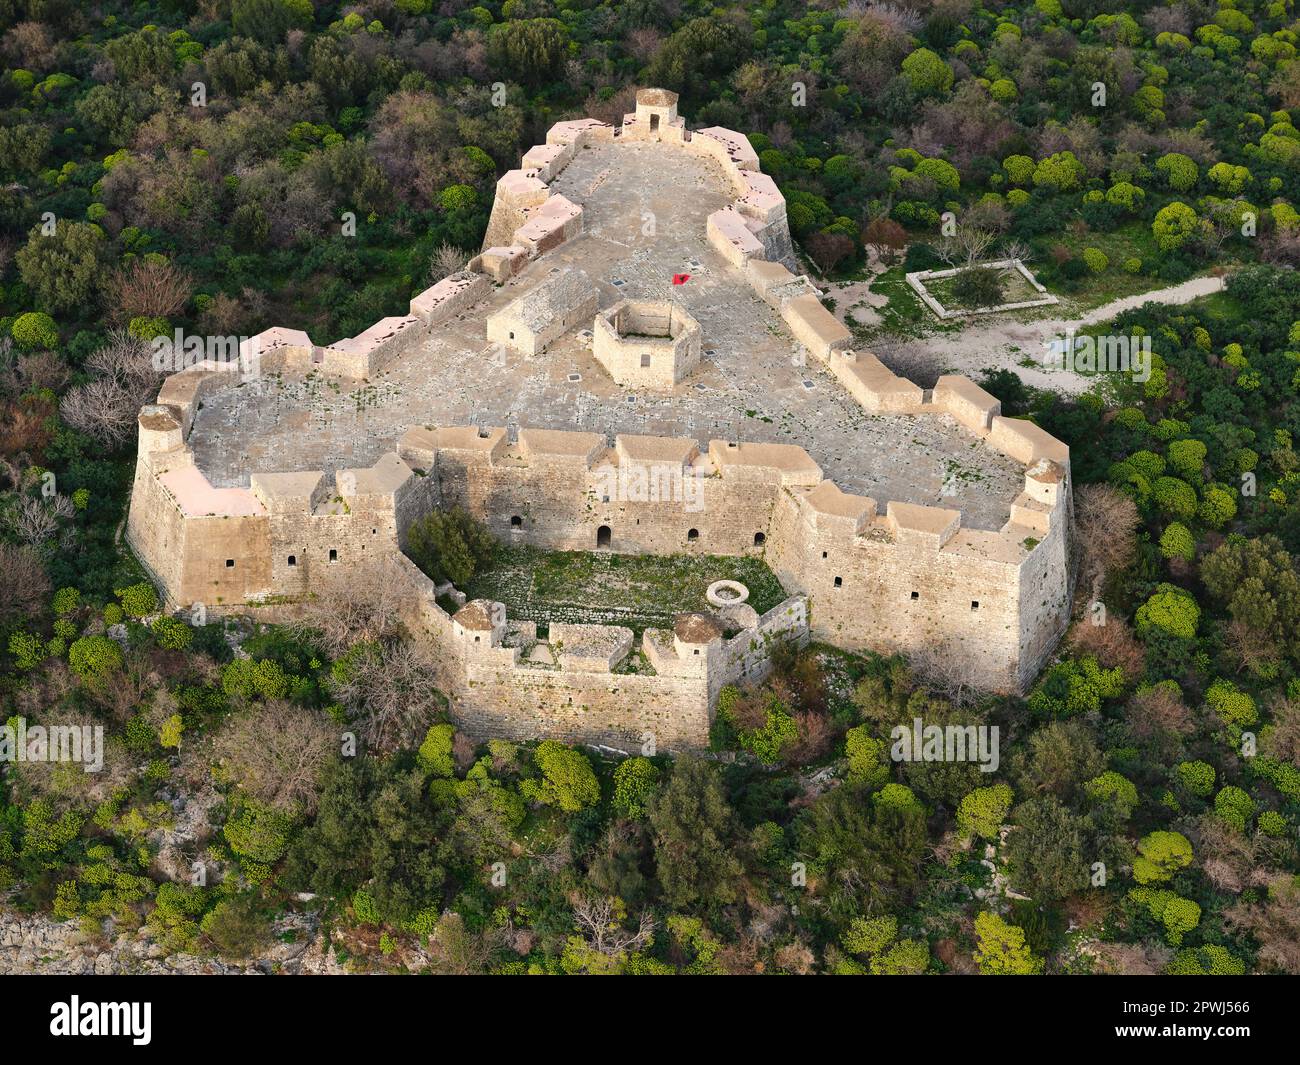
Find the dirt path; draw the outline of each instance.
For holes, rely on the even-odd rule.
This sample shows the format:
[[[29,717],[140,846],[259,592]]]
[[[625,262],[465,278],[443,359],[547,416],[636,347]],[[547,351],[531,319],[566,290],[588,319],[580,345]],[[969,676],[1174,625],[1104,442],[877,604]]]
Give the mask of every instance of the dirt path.
[[[1109,320],[1122,312],[1153,302],[1169,305],[1184,304],[1222,290],[1225,282],[1221,277],[1199,277],[1174,286],[1112,301],[1074,318],[1048,318],[1016,323],[1009,317],[974,322],[958,334],[938,334],[911,342],[911,347],[926,349],[949,371],[979,377],[986,368],[1010,368],[1030,387],[1050,389],[1067,394],[1083,393],[1091,387],[1096,378],[1064,370],[1054,370],[1041,365],[1048,343],[1075,330]],[[1021,365],[1031,358],[1037,365]]]

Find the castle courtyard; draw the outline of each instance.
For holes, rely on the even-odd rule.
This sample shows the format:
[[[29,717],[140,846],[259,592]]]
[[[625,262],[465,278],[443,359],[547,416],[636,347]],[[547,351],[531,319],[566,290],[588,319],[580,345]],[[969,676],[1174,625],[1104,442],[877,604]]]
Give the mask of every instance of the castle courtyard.
[[[874,497],[882,508],[891,501],[959,508],[966,528],[996,530],[1007,521],[1011,503],[1022,487],[1023,467],[964,430],[945,413],[921,417],[866,413],[812,357],[806,357],[780,317],[705,239],[706,218],[735,198],[719,166],[708,158],[641,141],[587,145],[551,183],[555,190],[583,207],[583,234],[529,263],[516,277],[437,329],[368,382],[314,374],[269,376],[213,393],[198,412],[191,441],[199,467],[216,487],[248,486],[250,472],[367,466],[382,456],[410,426],[477,425],[577,430],[682,437],[788,443],[801,445],[844,491]],[[487,341],[485,320],[561,270],[582,270],[598,289],[601,309],[625,299],[674,301],[701,324],[702,358],[698,368],[669,392],[618,386],[592,356],[590,323],[567,333],[533,356]],[[680,274],[691,275],[683,285],[671,283]]]

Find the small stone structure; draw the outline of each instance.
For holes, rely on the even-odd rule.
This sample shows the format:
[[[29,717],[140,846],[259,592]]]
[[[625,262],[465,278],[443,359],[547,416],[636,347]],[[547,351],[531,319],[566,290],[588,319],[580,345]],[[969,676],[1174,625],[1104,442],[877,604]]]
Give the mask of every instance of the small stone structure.
[[[701,330],[697,320],[671,301],[643,301],[623,300],[597,314],[593,326],[593,355],[618,384],[656,389],[671,389],[695,369],[699,362],[701,351]]]
[[[1020,259],[1006,259],[973,264],[971,267],[911,272],[905,275],[906,282],[928,308],[942,321],[960,317],[1029,309],[1058,304],[1057,297],[1049,293]],[[926,286],[925,282],[956,277],[964,269],[983,269],[1015,272],[1040,295],[1036,299],[1010,302],[987,307],[973,308],[946,308]]]
[[[575,270],[556,273],[487,319],[487,335],[489,340],[529,355],[539,354],[555,339],[590,319],[598,306],[598,291],[584,272]]]
[[[911,442],[939,423],[958,437],[962,451],[996,454],[1015,490],[997,522],[966,520],[983,501],[967,490],[964,509],[845,492],[798,443],[678,436],[455,424],[409,428],[369,466],[301,470],[287,452],[281,469],[252,468],[244,480],[214,484],[196,460],[191,435],[199,408],[244,382],[226,365],[207,361],[170,376],[139,417],[139,447],[126,537],[173,609],[201,604],[213,615],[254,610],[267,619],[283,619],[340,571],[356,581],[396,580],[408,631],[432,647],[454,720],[471,735],[561,739],[636,750],[649,731],[662,749],[703,748],[722,685],[760,679],[770,667],[772,641],[820,639],[845,648],[895,652],[938,651],[974,684],[996,691],[1025,691],[1069,622],[1070,465],[1068,448],[1030,421],[1002,416],[999,401],[964,376],[946,375],[928,390],[894,374],[872,353],[852,350],[851,337],[795,268],[783,198],[744,135],[721,128],[686,130],[671,92],[645,89],[619,128],[593,119],[560,122],[499,182],[483,251],[469,266],[412,298],[408,316],[384,319],[356,337],[320,348],[302,332],[274,327],[253,338],[239,360],[267,375],[367,379],[402,361],[431,334],[478,314],[490,340],[531,356],[594,319],[593,353],[612,375],[672,369],[638,387],[662,382],[670,405],[700,352],[700,326],[670,305],[665,327],[637,327],[659,313],[573,268],[541,274],[546,253],[583,234],[583,207],[550,186],[584,148],[627,139],[639,153],[686,152],[707,158],[735,199],[708,215],[699,239],[713,249],[713,263],[779,316],[843,410],[852,405],[862,420],[915,419]],[[760,617],[747,604],[679,618],[672,629],[646,629],[639,646],[622,626],[552,625],[545,641],[531,622],[512,621],[504,607],[436,587],[402,552],[410,524],[431,508],[467,509],[501,538],[549,549],[763,556],[791,596]],[[493,314],[482,309],[499,285],[521,293]]]

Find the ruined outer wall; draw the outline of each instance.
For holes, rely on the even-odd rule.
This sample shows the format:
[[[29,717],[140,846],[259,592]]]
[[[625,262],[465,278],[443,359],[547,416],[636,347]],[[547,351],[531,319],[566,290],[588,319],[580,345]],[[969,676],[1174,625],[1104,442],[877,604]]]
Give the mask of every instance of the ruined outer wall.
[[[460,726],[476,739],[503,737],[515,740],[554,739],[572,743],[594,743],[632,752],[638,749],[646,732],[653,733],[657,746],[671,750],[701,749],[707,746],[711,718],[706,681],[696,678],[653,675],[607,674],[568,670],[527,669],[472,661],[467,665],[466,682],[453,701],[453,714]]]
[[[793,597],[765,614],[756,626],[726,641],[717,638],[700,657],[679,657],[671,648],[671,633],[649,629],[642,640],[657,672],[635,674],[610,670],[607,664],[588,662],[579,668],[541,666],[524,661],[517,647],[469,643],[448,614],[436,603],[433,583],[404,557],[399,563],[410,588],[404,618],[409,630],[434,650],[440,686],[449,694],[451,716],[462,730],[478,740],[500,737],[521,741],[545,739],[604,745],[632,753],[640,748],[648,732],[662,751],[696,750],[706,748],[719,690],[727,683],[760,679],[769,672],[772,641],[789,637],[802,644],[807,641],[806,604],[801,597]]]

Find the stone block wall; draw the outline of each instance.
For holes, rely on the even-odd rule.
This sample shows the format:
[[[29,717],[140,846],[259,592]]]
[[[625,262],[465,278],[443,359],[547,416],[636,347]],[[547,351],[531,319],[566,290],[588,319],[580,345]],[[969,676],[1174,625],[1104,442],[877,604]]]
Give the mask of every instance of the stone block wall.
[[[302,332],[269,328],[248,345],[262,372],[315,370],[359,378],[373,373],[539,255],[581,231],[581,207],[552,192],[548,184],[585,144],[640,138],[707,155],[724,168],[737,201],[708,219],[707,237],[781,315],[795,336],[867,411],[944,416],[1026,466],[1025,487],[1000,531],[966,530],[955,511],[893,503],[882,514],[874,500],[842,493],[799,446],[712,440],[703,454],[695,440],[524,430],[514,439],[503,429],[413,429],[371,469],[256,474],[249,489],[216,489],[196,467],[186,440],[203,397],[240,380],[229,368],[204,363],[168,378],[140,419],[140,445],[127,537],[173,607],[202,603],[216,613],[309,595],[337,566],[362,576],[369,565],[397,566],[407,584],[406,625],[433,648],[458,722],[475,736],[553,737],[634,749],[648,730],[663,748],[703,746],[720,686],[761,677],[770,666],[770,641],[787,636],[884,651],[938,650],[968,665],[972,682],[998,690],[1023,690],[1047,658],[1068,621],[1069,450],[1031,422],[1003,417],[997,401],[964,377],[944,376],[930,394],[888,370],[873,354],[850,350],[848,332],[824,307],[806,278],[796,277],[783,200],[744,136],[724,129],[686,131],[669,93],[650,93],[619,129],[591,119],[558,123],[500,183],[484,252],[470,266],[412,298],[409,315],[383,320],[355,337],[321,349]],[[503,540],[551,549],[654,553],[762,554],[794,596],[742,633],[685,651],[675,634],[647,630],[641,645],[655,672],[623,672],[618,663],[628,643],[621,635],[587,633],[591,647],[610,639],[610,656],[571,652],[549,667],[525,658],[494,629],[487,643],[467,643],[466,630],[438,606],[432,584],[400,553],[410,523],[431,508],[463,505]],[[596,314],[595,285],[587,300],[558,308],[539,329],[563,331]]]
[[[696,369],[701,357],[701,330],[698,322],[681,308],[668,301],[632,301],[624,300],[597,314],[593,326],[593,356],[618,384],[664,390],[670,389]]]

